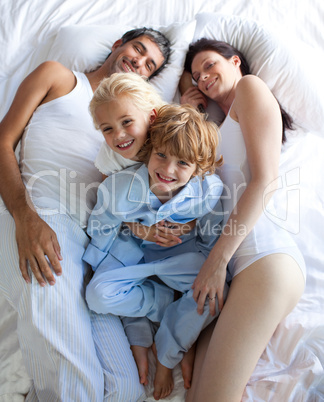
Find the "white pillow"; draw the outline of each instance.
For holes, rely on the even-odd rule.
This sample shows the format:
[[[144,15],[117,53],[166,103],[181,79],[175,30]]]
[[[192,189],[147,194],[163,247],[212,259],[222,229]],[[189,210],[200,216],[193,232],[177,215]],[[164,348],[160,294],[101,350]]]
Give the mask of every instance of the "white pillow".
[[[323,81],[322,74],[316,74],[315,69],[307,63],[307,58],[306,47],[300,47],[299,53],[285,43],[283,38],[277,38],[275,33],[269,32],[266,28],[254,21],[235,16],[225,15],[217,13],[201,13],[196,16],[197,23],[194,40],[204,37],[228,42],[242,52],[250,66],[251,72],[264,80],[283,107],[292,117],[296,125],[308,130],[322,130],[324,119],[324,97],[322,93],[324,83],[319,84],[319,80]],[[311,60],[316,60],[317,55],[313,54]]]
[[[126,32],[136,27],[133,26],[107,25],[106,26],[94,25],[82,26],[78,25],[73,25],[60,28],[52,47],[46,59],[59,61],[67,67],[74,70],[81,71],[88,71],[94,69],[103,63],[109,53],[114,42],[120,38]],[[162,72],[157,76],[152,78],[151,82],[157,89],[165,101],[170,102],[173,100],[183,68],[185,58],[189,43],[192,41],[196,24],[196,20],[184,23],[175,23],[169,26],[153,26],[151,27],[162,32],[170,40],[172,50],[168,64]]]

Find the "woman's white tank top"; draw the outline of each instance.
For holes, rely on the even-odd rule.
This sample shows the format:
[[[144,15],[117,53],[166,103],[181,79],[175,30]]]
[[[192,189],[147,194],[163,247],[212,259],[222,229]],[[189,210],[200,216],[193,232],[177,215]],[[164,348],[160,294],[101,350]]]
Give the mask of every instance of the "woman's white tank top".
[[[224,191],[222,197],[223,206],[225,215],[224,223],[226,223],[230,215],[244,191],[251,178],[244,139],[239,123],[232,119],[229,112],[220,128],[221,133],[221,137],[219,149],[219,154],[223,155],[224,163],[220,170],[219,175],[224,184]],[[272,217],[276,216],[276,212],[272,200],[270,200],[256,224],[252,230],[243,241],[233,257],[255,254],[275,249],[284,246],[294,246],[295,244],[289,233],[281,227],[277,225]],[[236,226],[235,222],[231,227],[227,227],[232,233],[236,231],[244,231],[245,228]]]

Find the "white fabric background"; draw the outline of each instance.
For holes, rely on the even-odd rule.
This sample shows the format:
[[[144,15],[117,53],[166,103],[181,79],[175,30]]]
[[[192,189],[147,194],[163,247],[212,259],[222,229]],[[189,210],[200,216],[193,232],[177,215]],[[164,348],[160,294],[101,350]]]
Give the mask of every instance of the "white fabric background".
[[[226,0],[141,0],[135,1],[91,0],[1,0],[0,5],[0,98],[0,117],[2,118],[12,100],[18,84],[28,73],[47,57],[61,26],[78,25],[105,25],[110,24],[135,25],[169,25],[175,22],[191,21],[199,12],[219,12],[255,20],[274,32],[299,57],[299,61],[311,79],[313,90],[323,91],[324,7],[322,0],[297,1],[293,0]],[[315,402],[324,400],[324,250],[323,246],[324,230],[324,188],[323,184],[324,127],[317,130],[305,127],[292,135],[283,150],[281,166],[282,185],[288,190],[282,199],[276,199],[278,222],[292,232],[305,257],[308,271],[306,291],[297,307],[279,326],[260,360],[246,389],[243,401],[264,401]],[[24,369],[15,332],[17,317],[0,294],[0,402],[20,401],[24,399],[22,395],[28,391],[30,381]],[[168,400],[184,401],[180,370],[175,370],[175,390]],[[299,88],[304,82],[297,82],[291,88],[291,95]],[[307,102],[305,102],[305,113],[312,113]]]

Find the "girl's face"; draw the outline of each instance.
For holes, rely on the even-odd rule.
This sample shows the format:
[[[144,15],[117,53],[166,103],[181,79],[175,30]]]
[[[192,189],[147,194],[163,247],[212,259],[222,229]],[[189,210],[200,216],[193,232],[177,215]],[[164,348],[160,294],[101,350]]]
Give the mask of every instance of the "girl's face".
[[[148,164],[149,180],[151,191],[159,198],[161,202],[165,202],[170,199],[181,190],[181,188],[187,184],[195,172],[197,167],[196,163],[191,163],[180,159],[176,156],[172,155],[166,150],[156,149],[152,149],[151,155]]]
[[[108,145],[111,149],[127,159],[136,160],[136,155],[142,147],[147,138],[147,133],[150,123],[154,120],[156,113],[154,109],[149,113],[143,111],[137,108],[129,97],[125,96],[120,96],[118,99],[102,104],[96,108],[95,115],[97,123]]]
[[[199,90],[208,97],[217,101],[224,101],[234,88],[236,83],[241,76],[240,67],[240,58],[237,56],[233,56],[228,60],[226,59],[215,51],[210,50],[206,51],[202,51],[195,56],[192,63],[192,77],[197,83]]]

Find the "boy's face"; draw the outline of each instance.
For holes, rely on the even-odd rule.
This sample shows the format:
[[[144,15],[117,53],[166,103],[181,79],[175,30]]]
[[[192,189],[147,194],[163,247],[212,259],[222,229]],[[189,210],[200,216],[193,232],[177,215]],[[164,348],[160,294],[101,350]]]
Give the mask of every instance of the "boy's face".
[[[131,99],[126,96],[121,96],[116,100],[102,104],[96,108],[95,115],[97,123],[108,145],[111,149],[127,159],[136,160],[136,155],[142,147],[147,138],[147,133],[150,122],[155,118],[155,112],[153,109],[151,113],[145,112],[135,107]]]
[[[170,199],[180,191],[187,183],[191,178],[195,172],[197,167],[196,163],[193,164],[189,162],[179,159],[179,157],[172,155],[166,150],[156,149],[152,149],[152,152],[148,164],[149,179],[151,191],[159,198],[161,202],[165,202]]]

